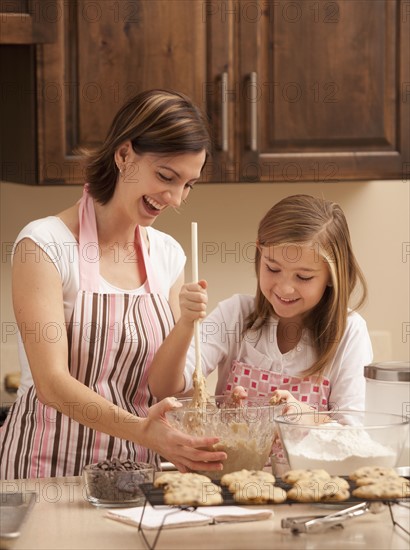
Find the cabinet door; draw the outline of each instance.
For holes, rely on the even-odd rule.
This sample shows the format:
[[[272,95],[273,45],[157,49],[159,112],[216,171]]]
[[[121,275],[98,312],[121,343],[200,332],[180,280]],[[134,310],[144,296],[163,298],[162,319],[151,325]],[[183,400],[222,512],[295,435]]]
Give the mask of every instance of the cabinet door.
[[[12,45],[10,44],[20,45],[45,43],[54,41],[56,36],[56,23],[60,15],[56,0],[47,0],[47,2],[38,0],[0,0],[0,44]]]
[[[344,180],[404,178],[410,162],[410,133],[409,92],[410,88],[409,23],[408,2],[397,0],[339,0],[335,1],[321,0],[262,0],[258,2],[242,2],[239,24],[239,44],[242,116],[239,120],[240,179],[248,181],[313,181],[320,182]]]
[[[236,123],[240,108],[238,78],[237,24],[238,20],[238,2],[234,0],[215,1],[211,0],[204,0],[202,18],[206,27],[207,55],[207,78],[203,88],[213,139],[213,153],[204,170],[203,180],[216,182],[237,181],[238,169]]]
[[[124,101],[139,91],[151,88],[171,88],[187,93],[201,108],[206,108],[203,92],[206,74],[205,21],[203,15],[203,3],[186,0],[133,0],[71,1],[59,0],[58,5],[62,15],[58,22],[58,37],[54,44],[47,44],[38,48],[38,135],[39,177],[40,183],[84,183],[81,149],[94,147],[102,141],[114,115]]]

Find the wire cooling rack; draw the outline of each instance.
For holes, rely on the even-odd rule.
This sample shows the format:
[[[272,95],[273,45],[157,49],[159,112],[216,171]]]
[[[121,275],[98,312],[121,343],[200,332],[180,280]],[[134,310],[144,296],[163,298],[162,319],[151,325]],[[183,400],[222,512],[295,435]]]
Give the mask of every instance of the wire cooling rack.
[[[388,506],[393,526],[397,527],[410,536],[410,531],[394,518],[393,505],[410,508],[410,495],[406,495],[401,499],[373,499],[368,501],[351,496],[344,501],[324,500],[320,504],[331,504],[346,507],[334,513],[326,515],[293,517],[282,520],[282,528],[289,528],[293,534],[299,533],[318,532],[331,528],[339,527],[344,521],[358,517],[368,512],[373,513],[380,513]],[[198,511],[210,520],[209,525],[218,523],[216,519],[206,515],[206,506],[200,505],[180,505],[172,507],[169,512],[164,516],[160,525],[156,531],[153,541],[150,544],[142,525],[147,502],[153,507],[165,505],[163,488],[154,487],[152,483],[140,485],[140,487],[146,498],[143,508],[138,530],[149,550],[154,550],[166,521],[170,516],[182,511]],[[238,505],[227,487],[221,485],[221,493],[223,500],[219,506]],[[283,482],[280,478],[276,478],[275,486],[278,486],[288,491],[292,485]],[[297,505],[302,503],[287,498],[283,503],[273,504],[273,506],[288,505]],[[356,488],[356,484],[347,478],[343,478],[349,482],[350,492]],[[215,484],[220,485],[219,481],[214,481]],[[256,503],[250,503],[253,507]],[[241,503],[242,507],[247,505]],[[267,502],[262,504],[266,506]]]

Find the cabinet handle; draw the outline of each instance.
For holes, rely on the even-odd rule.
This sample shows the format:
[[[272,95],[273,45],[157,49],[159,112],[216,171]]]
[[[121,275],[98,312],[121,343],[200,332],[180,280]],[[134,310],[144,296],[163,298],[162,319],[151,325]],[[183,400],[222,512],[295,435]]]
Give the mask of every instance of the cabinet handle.
[[[221,75],[221,118],[222,116],[221,125],[221,148],[223,152],[227,152],[229,143],[228,142],[228,108],[227,95],[226,91],[228,88],[228,73],[224,71]]]
[[[251,72],[249,78],[251,90],[255,93],[251,93],[250,102],[251,100],[250,109],[250,151],[257,151],[257,99],[258,95],[257,90],[257,72]]]

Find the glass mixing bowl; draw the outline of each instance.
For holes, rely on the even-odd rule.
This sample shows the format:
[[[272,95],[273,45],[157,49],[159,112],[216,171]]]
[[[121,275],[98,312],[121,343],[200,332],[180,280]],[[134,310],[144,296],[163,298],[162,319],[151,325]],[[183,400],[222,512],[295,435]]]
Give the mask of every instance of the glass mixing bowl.
[[[254,470],[261,470],[267,463],[270,453],[275,433],[275,407],[269,404],[269,397],[243,399],[237,404],[229,394],[224,396],[213,396],[199,409],[192,408],[191,399],[179,399],[183,406],[167,412],[166,417],[170,424],[185,433],[195,436],[217,437],[221,440],[213,446],[213,450],[223,450],[227,455],[227,460],[223,462],[223,470],[218,472],[201,472],[217,480],[224,474],[243,469]]]
[[[409,419],[398,415],[378,412],[358,411],[335,411],[319,412],[315,411],[307,413],[295,412],[279,415],[275,419],[281,441],[291,469],[326,469],[330,475],[348,475],[357,469],[366,466],[396,467],[409,430]]]

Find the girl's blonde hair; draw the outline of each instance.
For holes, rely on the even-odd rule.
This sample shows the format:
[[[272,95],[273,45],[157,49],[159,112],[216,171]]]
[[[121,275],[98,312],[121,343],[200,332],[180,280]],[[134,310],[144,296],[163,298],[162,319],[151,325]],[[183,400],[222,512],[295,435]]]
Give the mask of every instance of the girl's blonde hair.
[[[367,285],[363,274],[357,262],[352,249],[349,230],[344,213],[338,204],[310,196],[301,194],[287,197],[273,206],[260,222],[258,232],[258,242],[259,246],[286,245],[308,245],[327,262],[331,277],[331,285],[327,286],[320,302],[304,317],[304,327],[310,330],[317,355],[317,361],[304,371],[304,375],[322,374],[332,361],[346,328],[349,300],[355,288],[359,285],[357,301],[352,309],[358,309],[367,299]],[[259,277],[261,258],[261,251],[256,246],[255,265],[258,282],[255,301],[255,308],[252,314],[248,317],[245,330],[257,330],[267,323],[275,313],[273,307],[260,290]]]
[[[139,154],[150,153],[173,155],[185,153],[206,151],[206,156],[210,155],[211,143],[208,122],[205,116],[189,97],[181,93],[170,90],[154,89],[139,93],[124,104],[114,117],[104,142],[99,148],[92,152],[82,151],[86,156],[86,176],[90,195],[102,204],[106,204],[113,197],[118,175],[118,168],[115,162],[114,155],[117,148],[123,143],[130,140],[134,151]]]

